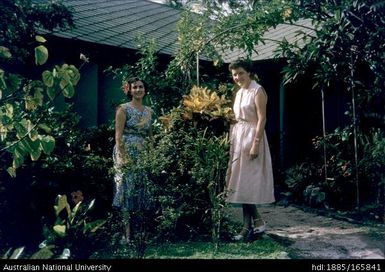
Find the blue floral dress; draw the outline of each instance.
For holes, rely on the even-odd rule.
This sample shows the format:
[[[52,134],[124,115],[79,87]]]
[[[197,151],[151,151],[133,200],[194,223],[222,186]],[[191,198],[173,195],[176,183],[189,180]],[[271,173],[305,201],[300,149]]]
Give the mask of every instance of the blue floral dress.
[[[113,157],[115,172],[114,180],[115,182],[113,201],[112,205],[123,211],[130,211],[147,210],[151,208],[151,203],[146,184],[143,180],[143,173],[130,172],[126,170],[121,166],[117,164],[117,148],[115,144],[113,151]],[[126,120],[123,135],[123,140],[126,149],[126,153],[129,158],[129,162],[133,162],[136,163],[140,150],[144,144],[145,138],[149,135],[151,126],[151,109],[145,106],[143,112],[133,107],[128,103],[124,104],[120,105],[124,110],[126,115]]]

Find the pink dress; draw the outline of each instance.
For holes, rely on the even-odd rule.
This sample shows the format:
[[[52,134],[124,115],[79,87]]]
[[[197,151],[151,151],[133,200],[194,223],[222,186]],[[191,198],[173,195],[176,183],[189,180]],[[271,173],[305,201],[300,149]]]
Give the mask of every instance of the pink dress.
[[[259,153],[257,158],[253,160],[250,159],[249,153],[252,146],[256,131],[256,127],[258,119],[255,103],[255,98],[258,92],[262,90],[260,85],[254,81],[252,81],[247,89],[242,88],[237,92],[233,107],[237,123],[231,128],[230,137],[231,144],[230,149],[230,158],[226,182],[227,186],[227,202],[231,203],[246,204],[263,204],[275,202],[274,193],[273,175],[270,151],[265,131],[259,145]]]

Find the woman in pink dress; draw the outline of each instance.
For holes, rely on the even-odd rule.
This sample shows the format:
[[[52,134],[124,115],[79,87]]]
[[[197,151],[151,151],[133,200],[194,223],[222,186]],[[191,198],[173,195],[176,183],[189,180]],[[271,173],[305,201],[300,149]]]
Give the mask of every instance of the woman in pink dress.
[[[265,204],[275,202],[274,196],[273,175],[270,151],[265,131],[267,95],[263,87],[253,79],[252,68],[251,63],[245,60],[239,60],[229,65],[233,80],[241,88],[237,91],[233,107],[236,122],[231,129],[230,137],[231,141],[230,152],[230,158],[227,179],[227,202],[237,204],[242,204],[243,214],[243,227],[241,231],[238,235],[234,236],[234,240],[241,240],[247,238],[250,234],[255,235],[265,232],[266,225],[257,210],[256,204]]]

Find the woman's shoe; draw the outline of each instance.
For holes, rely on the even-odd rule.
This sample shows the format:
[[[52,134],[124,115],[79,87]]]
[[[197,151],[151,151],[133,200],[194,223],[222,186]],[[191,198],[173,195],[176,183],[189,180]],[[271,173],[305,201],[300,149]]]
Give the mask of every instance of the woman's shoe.
[[[251,231],[251,229],[243,228],[239,234],[234,236],[233,236],[232,240],[234,241],[238,241],[245,240],[249,235]]]
[[[256,227],[253,228],[252,232],[254,235],[259,234],[261,234],[265,232],[266,228],[266,222],[263,221],[263,225]]]
[[[246,237],[243,235],[240,234],[233,236],[232,240],[235,241],[240,241],[244,239]]]

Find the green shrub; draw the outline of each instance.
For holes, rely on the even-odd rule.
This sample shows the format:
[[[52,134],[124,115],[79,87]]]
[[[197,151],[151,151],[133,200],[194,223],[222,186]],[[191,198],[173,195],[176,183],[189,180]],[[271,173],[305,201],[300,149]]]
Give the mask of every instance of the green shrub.
[[[228,154],[229,144],[227,134],[230,113],[225,108],[228,102],[224,98],[220,99],[216,94],[209,96],[206,89],[199,89],[204,91],[206,95],[201,95],[206,106],[213,104],[210,109],[203,106],[204,110],[199,113],[190,111],[191,107],[185,103],[181,106],[172,110],[169,114],[160,118],[164,126],[152,139],[148,141],[146,147],[140,154],[137,163],[128,164],[126,171],[141,173],[145,175],[140,182],[146,184],[156,203],[157,211],[156,216],[157,228],[154,234],[156,239],[171,240],[180,239],[185,240],[193,237],[201,239],[212,239],[216,244],[220,236],[220,225],[223,218],[222,210],[224,206],[224,184],[228,161]],[[196,103],[191,95],[184,98]],[[214,104],[219,101],[218,108]],[[186,118],[187,112],[192,113]]]
[[[384,136],[381,130],[372,130],[365,135],[361,133],[357,136],[358,164],[356,168],[355,161],[353,131],[352,127],[347,127],[343,129],[338,128],[333,133],[329,134],[325,137],[316,137],[313,142],[315,149],[321,153],[326,147],[326,156],[327,178],[325,178],[325,167],[322,155],[318,157],[298,165],[293,166],[286,171],[286,179],[287,191],[285,195],[290,196],[292,201],[312,206],[325,207],[341,210],[348,210],[352,211],[356,206],[358,193],[361,211],[370,211],[374,218],[382,220],[382,216],[384,208],[383,202],[384,196],[384,169],[385,163]]]

